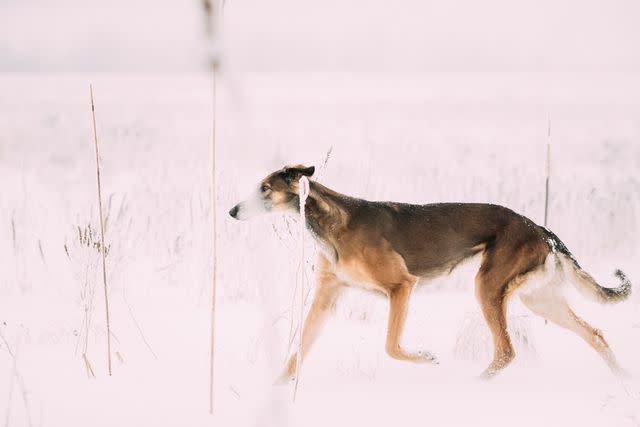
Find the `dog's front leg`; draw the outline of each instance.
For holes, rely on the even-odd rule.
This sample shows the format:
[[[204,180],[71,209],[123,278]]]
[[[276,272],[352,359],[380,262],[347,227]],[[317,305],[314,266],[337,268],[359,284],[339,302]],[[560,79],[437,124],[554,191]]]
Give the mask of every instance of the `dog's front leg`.
[[[317,286],[313,301],[305,320],[302,334],[301,357],[302,362],[316,339],[330,312],[336,300],[343,285],[338,279],[333,272],[329,271],[327,261],[321,259]],[[293,353],[290,357],[283,372],[276,383],[283,383],[295,379],[297,357],[297,353]]]
[[[388,295],[390,304],[387,335],[386,342],[386,351],[390,357],[395,359],[423,363],[438,363],[434,355],[424,351],[413,353],[408,352],[401,347],[400,343],[407,315],[409,298],[416,281],[407,281],[389,291]]]

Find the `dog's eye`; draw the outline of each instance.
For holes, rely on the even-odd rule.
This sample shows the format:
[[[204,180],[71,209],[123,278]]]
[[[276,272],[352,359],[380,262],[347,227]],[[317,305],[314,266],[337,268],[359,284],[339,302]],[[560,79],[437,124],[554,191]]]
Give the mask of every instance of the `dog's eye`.
[[[268,185],[264,184],[261,187],[261,192],[264,193],[266,192],[270,189]]]

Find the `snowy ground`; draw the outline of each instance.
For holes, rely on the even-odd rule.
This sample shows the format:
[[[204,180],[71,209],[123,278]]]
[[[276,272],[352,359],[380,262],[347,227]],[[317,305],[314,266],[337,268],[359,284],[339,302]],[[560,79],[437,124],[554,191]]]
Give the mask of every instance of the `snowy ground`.
[[[630,377],[623,387],[580,339],[530,315],[515,300],[510,313],[528,328],[534,349],[521,348],[516,363],[489,384],[475,378],[489,361],[488,332],[480,322],[472,291],[475,259],[447,277],[422,286],[414,295],[404,341],[409,348],[432,350],[442,362],[437,366],[418,366],[390,360],[384,353],[386,301],[359,291],[347,292],[304,366],[296,404],[291,404],[291,388],[271,386],[286,357],[291,315],[289,311],[299,259],[297,223],[272,216],[243,224],[228,219],[225,212],[248,193],[261,177],[287,163],[303,162],[319,166],[319,180],[338,191],[367,198],[413,202],[478,201],[504,204],[542,223],[547,120],[551,117],[553,152],[549,225],[602,284],[613,284],[613,268],[620,267],[637,283],[640,279],[640,91],[637,75],[480,74],[470,75],[270,75],[223,78],[219,86],[218,145],[219,266],[216,391],[216,416],[207,415],[211,230],[209,175],[211,83],[204,75],[4,75],[0,77],[0,330],[5,341],[0,341],[0,417],[8,426],[219,425],[396,425],[533,425],[640,426],[640,296],[614,307],[602,307],[574,297],[576,311],[603,331]],[[94,83],[107,217],[108,268],[114,353],[113,377],[107,377],[105,323],[98,253],[93,246],[98,228],[88,83]],[[82,358],[84,344],[96,377],[89,380]],[[458,350],[461,336],[477,357],[465,358]],[[87,248],[78,239],[89,224],[94,231]],[[320,167],[330,146],[333,150],[326,167]],[[92,315],[87,329],[85,310]]]

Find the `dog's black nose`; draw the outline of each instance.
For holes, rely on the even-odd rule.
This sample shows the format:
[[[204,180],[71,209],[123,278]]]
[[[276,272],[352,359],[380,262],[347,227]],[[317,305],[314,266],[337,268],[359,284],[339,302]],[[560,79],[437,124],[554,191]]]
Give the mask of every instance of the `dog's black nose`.
[[[239,209],[237,204],[229,211],[229,215],[234,218],[236,218]]]

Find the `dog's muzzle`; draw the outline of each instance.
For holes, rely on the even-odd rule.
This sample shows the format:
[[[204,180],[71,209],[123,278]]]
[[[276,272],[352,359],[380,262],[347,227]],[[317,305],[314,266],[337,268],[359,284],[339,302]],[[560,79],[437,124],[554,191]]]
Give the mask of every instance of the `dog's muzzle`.
[[[234,218],[237,219],[237,215],[239,210],[239,206],[237,205],[236,205],[229,211],[229,215]]]

